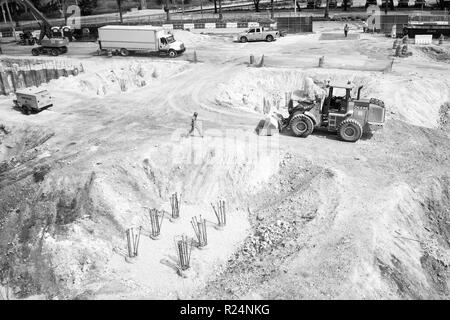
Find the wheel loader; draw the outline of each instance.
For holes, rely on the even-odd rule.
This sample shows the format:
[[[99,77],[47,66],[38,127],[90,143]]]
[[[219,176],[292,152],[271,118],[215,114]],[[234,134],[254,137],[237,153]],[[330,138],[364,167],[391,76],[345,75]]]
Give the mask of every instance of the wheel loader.
[[[355,142],[359,140],[363,134],[377,130],[383,126],[385,118],[385,107],[383,101],[376,99],[361,99],[360,94],[363,86],[360,86],[357,91],[357,98],[355,99],[350,96],[354,86],[350,83],[342,85],[334,84],[327,84],[328,94],[324,99],[317,101],[313,101],[301,99],[297,95],[293,94],[289,102],[288,107],[289,116],[284,119],[281,115],[277,115],[278,128],[281,132],[284,129],[291,129],[294,135],[300,137],[306,137],[312,133],[315,129],[323,128],[331,132],[336,132],[341,139],[348,142]],[[335,91],[341,91],[343,95],[335,95]]]

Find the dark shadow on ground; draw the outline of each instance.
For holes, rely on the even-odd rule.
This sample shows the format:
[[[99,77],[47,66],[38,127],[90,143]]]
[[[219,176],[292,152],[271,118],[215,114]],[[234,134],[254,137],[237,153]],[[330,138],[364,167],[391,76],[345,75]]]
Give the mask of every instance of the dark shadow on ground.
[[[332,132],[328,131],[325,129],[319,128],[321,129],[314,129],[313,133],[310,135],[321,137],[326,139],[333,140],[341,142],[346,142],[339,138],[336,132]],[[288,136],[296,138],[296,136],[289,130],[284,130],[279,134],[286,136]],[[364,133],[361,138],[360,140],[369,140],[373,135],[373,133]],[[299,139],[303,139],[302,137],[298,137]]]

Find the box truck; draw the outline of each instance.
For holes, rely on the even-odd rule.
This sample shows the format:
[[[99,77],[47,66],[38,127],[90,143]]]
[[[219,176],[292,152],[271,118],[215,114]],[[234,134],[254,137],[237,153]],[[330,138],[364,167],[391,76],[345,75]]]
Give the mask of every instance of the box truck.
[[[98,40],[99,46],[99,53],[105,52],[112,53],[116,53],[125,56],[137,51],[144,52],[154,52],[167,55],[170,57],[175,57],[185,51],[185,48],[183,43],[174,39],[173,35],[163,28],[161,27],[136,25],[138,26],[108,25],[98,29],[99,36]]]

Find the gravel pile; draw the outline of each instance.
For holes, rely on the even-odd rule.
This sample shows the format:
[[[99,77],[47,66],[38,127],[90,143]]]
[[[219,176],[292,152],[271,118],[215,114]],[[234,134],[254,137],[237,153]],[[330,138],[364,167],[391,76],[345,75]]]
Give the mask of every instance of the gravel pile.
[[[258,227],[255,231],[254,235],[250,236],[244,245],[242,252],[247,256],[253,257],[265,251],[271,250],[281,245],[285,245],[286,239],[286,235],[294,231],[295,227],[293,223],[290,223],[282,220],[278,220],[275,224],[267,225],[269,226],[262,225]]]

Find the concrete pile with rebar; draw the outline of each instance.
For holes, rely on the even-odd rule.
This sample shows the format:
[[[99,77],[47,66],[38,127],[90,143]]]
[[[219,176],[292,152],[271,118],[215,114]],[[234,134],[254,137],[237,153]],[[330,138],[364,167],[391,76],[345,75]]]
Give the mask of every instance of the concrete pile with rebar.
[[[179,204],[181,201],[181,195],[180,193],[179,197],[177,193],[173,193],[175,194],[172,194],[170,199],[171,207],[171,221],[176,221],[178,218],[179,220],[180,214],[179,215],[180,210]]]
[[[180,276],[184,277],[188,277],[190,266],[191,255],[193,243],[192,239],[191,239],[184,235],[180,237],[175,239],[175,245],[177,253],[178,261],[178,272]]]
[[[226,213],[225,200],[218,200],[216,207],[215,205],[211,203],[212,208],[214,212],[218,222],[216,228],[221,229],[226,226]]]
[[[126,230],[127,246],[128,251],[128,255],[126,258],[127,263],[132,261],[132,259],[137,258],[138,254],[139,246],[141,231],[142,227],[136,228],[138,229],[132,227]]]
[[[197,248],[201,249],[206,247],[208,243],[207,234],[206,224],[206,220],[200,216],[198,220],[197,217],[193,217],[191,221],[192,226],[194,230],[197,240]]]
[[[150,225],[151,223],[150,237],[155,240],[160,238],[161,230],[162,223],[164,219],[164,211],[160,211],[156,209],[150,209],[149,211]]]

